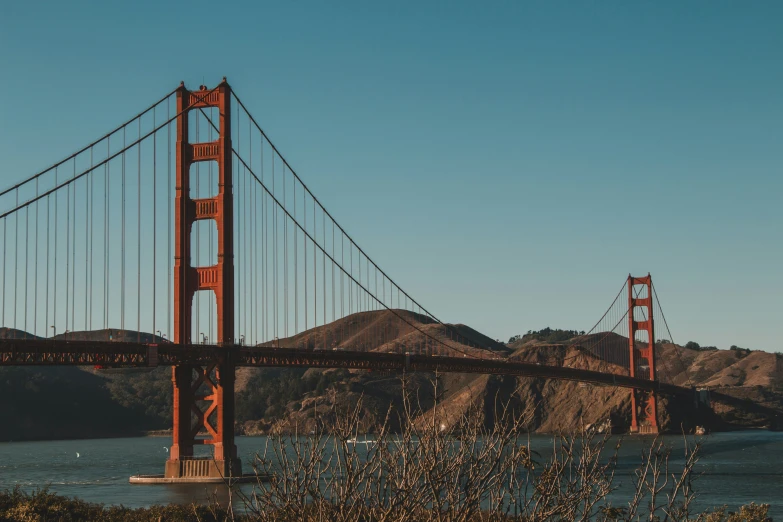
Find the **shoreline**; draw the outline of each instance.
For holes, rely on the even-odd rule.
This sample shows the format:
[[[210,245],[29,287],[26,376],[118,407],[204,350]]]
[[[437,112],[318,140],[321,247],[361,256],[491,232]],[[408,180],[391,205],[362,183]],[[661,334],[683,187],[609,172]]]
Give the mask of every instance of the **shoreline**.
[[[10,440],[0,440],[0,444],[39,442],[82,441],[112,439],[135,438],[162,438],[171,437],[173,430],[151,430],[143,432],[107,436],[87,437],[53,438],[41,438]],[[772,433],[776,433],[782,431],[763,427],[739,427],[735,429],[713,430],[702,436],[720,433],[733,433],[757,431],[767,431]],[[240,438],[268,437],[273,435],[260,433],[258,434],[235,434],[235,437]],[[557,433],[541,432],[530,432],[529,435],[540,436],[550,436],[557,435]],[[619,437],[640,436],[627,433],[614,433],[609,435],[612,437]],[[684,434],[675,432],[660,433],[660,436],[676,436],[680,437]],[[369,432],[358,434],[362,436],[369,436],[376,434]],[[694,433],[688,433],[687,436],[699,436]]]

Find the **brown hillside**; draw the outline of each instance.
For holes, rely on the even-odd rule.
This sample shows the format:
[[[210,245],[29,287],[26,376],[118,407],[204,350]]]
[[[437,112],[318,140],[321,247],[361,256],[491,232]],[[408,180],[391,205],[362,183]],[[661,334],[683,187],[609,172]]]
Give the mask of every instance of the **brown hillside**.
[[[3,327],[0,330],[0,339],[42,339],[42,338],[26,332],[21,330],[11,328]]]
[[[567,431],[593,425],[603,430],[628,431],[630,416],[630,395],[628,390],[574,382],[471,374],[446,374],[438,376],[438,394],[441,399],[436,413],[431,410],[423,415],[421,422],[432,422],[434,414],[438,423],[448,425],[471,408],[478,408],[487,424],[493,423],[500,404],[509,404],[516,412],[527,411],[531,413],[530,430],[542,432]],[[577,346],[530,341],[509,346],[506,353],[495,349],[491,340],[483,338],[489,349],[476,348],[453,341],[454,335],[450,329],[415,314],[404,316],[410,324],[403,324],[395,314],[387,311],[358,314],[288,339],[282,339],[275,343],[282,347],[310,347],[315,349],[331,345],[332,349],[364,349],[372,351],[413,351],[426,346],[435,353],[448,353],[445,349],[432,342],[432,337],[455,347],[466,356],[487,357],[505,357],[545,365],[558,365],[622,374],[627,372],[622,366],[600,359],[589,349],[601,340],[601,345],[621,349],[627,346],[627,338],[612,334],[581,336],[572,340]],[[364,393],[371,395],[373,407],[366,411],[364,418],[367,426],[377,425],[400,390],[396,376],[376,376],[371,373],[354,371],[327,393],[309,393],[299,402],[291,403],[284,417],[273,425],[256,424],[248,427],[250,432],[262,432],[269,429],[291,429],[296,425],[306,425],[318,409],[321,413],[336,404],[355,402]],[[714,429],[725,427],[720,419],[698,416],[690,404],[670,405],[665,399],[660,402],[663,427],[678,431],[683,427],[690,430],[697,424],[710,424]],[[244,385],[260,370],[242,369],[238,381]],[[417,388],[430,397],[431,387],[418,375]],[[390,392],[383,397],[377,393],[377,385],[382,381]],[[308,376],[335,371],[313,369],[307,372]]]
[[[623,366],[596,356],[602,353],[622,352],[627,346],[627,338],[613,334],[582,335],[558,344],[529,340],[504,346],[464,325],[442,325],[423,315],[397,310],[359,313],[265,345],[292,348],[429,353],[470,357],[502,357],[544,365],[558,365],[622,374],[627,373]],[[487,424],[493,423],[499,404],[509,404],[516,412],[530,412],[530,430],[541,432],[567,431],[593,425],[603,430],[626,431],[630,420],[629,390],[574,382],[471,374],[444,374],[439,376],[418,374],[409,377],[408,386],[423,409],[431,414],[436,383],[440,400],[436,420],[446,425],[473,406],[479,410]],[[247,413],[238,432],[252,434],[280,430],[287,431],[310,425],[317,417],[327,421],[332,406],[350,406],[363,398],[363,427],[370,431],[382,422],[390,407],[400,408],[401,390],[400,375],[361,371],[311,369],[307,370],[239,368],[236,378],[238,403]],[[697,351],[670,344],[657,347],[659,376],[662,380],[681,385],[705,386],[733,396],[749,399],[770,407],[783,408],[783,358],[778,354],[744,350]],[[170,373],[161,368],[147,376],[98,372],[121,405],[154,412],[166,424],[170,398]],[[671,404],[663,397],[658,404],[662,426],[676,432],[703,423],[714,429],[766,426],[769,419],[731,407],[715,406],[716,415],[697,412],[689,400]],[[140,333],[115,329],[87,332],[68,332],[68,339],[136,341]],[[299,391],[282,399],[254,393],[265,383],[273,383],[287,375],[282,382],[310,382]],[[22,338],[31,334],[3,327],[0,338]],[[157,337],[141,332],[141,342],[163,342]],[[44,373],[59,376],[60,368],[49,368]]]
[[[658,355],[661,360],[666,362],[667,369],[672,373],[672,383],[683,385],[687,385],[689,376],[693,385],[713,387],[759,386],[777,389],[783,388],[783,357],[779,354],[747,350],[693,350],[668,343],[661,345]]]
[[[311,329],[294,336],[265,343],[261,346],[322,350],[323,349],[393,353],[409,352],[472,357],[499,357],[510,351],[507,347],[463,325],[445,325],[437,323],[427,316],[403,310],[384,310],[357,313],[328,324]],[[248,382],[261,370],[254,368],[238,368],[236,379],[237,391],[244,390]],[[311,373],[321,373],[329,370],[312,370]]]

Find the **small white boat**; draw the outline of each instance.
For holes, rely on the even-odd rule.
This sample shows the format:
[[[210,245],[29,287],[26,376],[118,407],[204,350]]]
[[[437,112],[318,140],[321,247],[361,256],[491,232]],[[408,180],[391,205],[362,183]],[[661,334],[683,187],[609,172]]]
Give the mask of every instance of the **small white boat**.
[[[373,440],[366,440],[368,439],[362,440],[358,440],[354,437],[346,440],[347,443],[356,445],[357,444],[373,444],[377,441]]]

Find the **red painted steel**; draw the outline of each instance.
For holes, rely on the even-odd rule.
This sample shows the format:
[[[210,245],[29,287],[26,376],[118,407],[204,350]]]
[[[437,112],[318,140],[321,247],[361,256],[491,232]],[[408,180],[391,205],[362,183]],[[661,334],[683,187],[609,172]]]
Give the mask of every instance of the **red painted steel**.
[[[385,371],[412,371],[448,373],[470,373],[562,379],[628,388],[636,387],[670,395],[694,396],[692,389],[630,376],[568,367],[543,365],[500,357],[470,358],[397,353],[384,353],[334,350],[317,346],[313,349],[280,348],[265,346],[224,346],[199,344],[183,345],[168,343],[153,345],[137,343],[102,341],[68,341],[0,339],[0,366],[94,365],[99,364],[107,368],[123,368],[189,365],[203,367],[230,362],[236,367],[271,367],[338,368]]]
[[[233,192],[232,188],[231,89],[225,79],[214,89],[208,90],[203,85],[200,91],[189,92],[182,83],[177,92],[177,129],[175,219],[174,344],[191,345],[192,308],[195,291],[210,290],[215,293],[217,309],[217,343],[227,347],[234,344]],[[181,460],[192,458],[194,444],[212,444],[214,467],[210,467],[210,473],[225,476],[242,474],[234,440],[234,362],[231,357],[223,357],[202,365],[181,364],[172,369],[172,379],[174,388],[173,407],[173,442],[166,467],[166,477],[179,477],[182,471]],[[213,219],[217,226],[218,243],[217,264],[209,267],[191,267],[191,231],[195,221]],[[218,165],[218,193],[214,198],[194,199],[190,197],[190,165],[200,161],[216,161]],[[189,110],[217,107],[219,114],[219,136],[216,141],[207,143],[189,143]],[[207,439],[198,438],[206,432]]]
[[[630,367],[630,378],[657,381],[655,353],[654,347],[655,343],[652,298],[652,283],[650,274],[644,277],[628,277],[628,304]],[[659,430],[657,419],[657,398],[655,392],[649,389],[635,388],[631,390],[631,404],[632,414],[631,433],[657,434]],[[643,331],[647,333],[647,342],[636,340],[636,333]],[[634,292],[634,286],[643,286],[647,292]],[[637,308],[641,309],[638,316],[634,313]],[[640,315],[643,320],[636,320]]]

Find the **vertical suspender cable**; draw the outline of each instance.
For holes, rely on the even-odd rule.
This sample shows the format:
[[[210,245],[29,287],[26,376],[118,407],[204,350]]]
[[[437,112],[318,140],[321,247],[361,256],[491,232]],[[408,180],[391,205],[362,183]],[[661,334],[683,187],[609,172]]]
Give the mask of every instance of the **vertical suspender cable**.
[[[121,296],[120,300],[121,304],[120,309],[120,327],[123,331],[125,328],[126,283],[126,192],[126,157],[125,153],[126,143],[126,127],[123,127],[123,152],[121,156],[121,249],[121,287],[120,292]]]
[[[288,309],[289,305],[288,300],[288,232],[287,234],[288,226],[288,219],[286,214],[284,213],[283,217],[284,233],[284,305],[285,309],[284,318],[284,334],[287,339],[288,336]],[[283,165],[283,205],[287,207],[286,190],[286,172],[285,165]]]
[[[139,141],[137,152],[137,181],[138,185],[137,190],[137,238],[138,242],[137,249],[137,333],[137,342],[141,343],[141,326],[140,322],[141,316],[141,286],[140,282],[141,266],[141,147],[142,143]],[[140,139],[141,137],[141,118],[139,118],[138,131]]]
[[[266,210],[266,202],[267,196],[264,190],[261,194],[261,212],[262,216],[261,229],[262,234],[261,241],[263,245],[261,262],[262,276],[262,284],[261,288],[262,296],[262,329],[261,336],[264,341],[268,341],[268,300],[267,296],[268,290],[268,272],[267,268],[268,264],[267,259],[268,254],[267,231],[267,226],[268,218]],[[261,182],[264,183],[264,141],[262,137],[260,153],[261,173]]]
[[[6,256],[7,234],[7,218],[3,218],[3,257],[2,272],[3,270],[2,279],[3,283],[2,308],[1,315],[2,313],[2,324],[6,325],[5,318],[6,302],[5,298],[6,292]],[[47,224],[47,231],[48,229],[48,222]]]
[[[88,291],[89,287],[88,276],[88,259],[89,245],[88,241],[89,235],[89,219],[90,205],[89,180],[91,175],[91,171],[85,179],[85,236],[84,243],[85,247],[84,268],[84,284],[85,291],[84,295],[85,299],[84,328],[86,332],[88,329]]]
[[[94,207],[94,172],[92,171],[94,163],[94,155],[93,146],[90,149],[90,159],[91,169],[88,176],[90,185],[89,189],[90,195],[89,222],[89,307],[89,322],[88,329],[92,332],[92,321],[93,301],[94,297],[93,292],[93,271],[94,249],[94,223],[93,219]],[[48,242],[48,216],[47,218],[47,244]],[[47,216],[48,214],[48,201],[47,203]]]
[[[255,198],[255,204],[257,208],[255,213],[256,227],[256,282],[257,286],[256,301],[256,327],[258,342],[263,342],[266,340],[264,334],[264,313],[265,309],[264,292],[265,283],[264,274],[264,259],[265,255],[264,232],[265,217],[264,214],[264,194],[263,187],[257,187]],[[263,168],[263,140],[262,138],[259,149],[259,156],[260,168]]]
[[[245,291],[248,295],[248,324],[246,328],[246,340],[248,344],[252,345],[255,338],[254,325],[254,254],[254,237],[253,232],[254,228],[253,213],[254,202],[253,198],[254,194],[254,184],[250,183],[246,186],[246,198],[247,204],[246,217],[247,237],[248,281]],[[253,147],[252,136],[252,132],[248,126],[247,146],[250,159],[249,164],[252,170],[252,151]]]
[[[257,220],[257,187],[255,183],[250,187],[250,201],[251,199],[250,216],[251,228],[250,232],[251,240],[251,285],[251,338],[255,346],[258,342],[257,319],[258,310],[257,301],[258,297],[257,286],[257,269],[256,265],[258,261],[257,256],[258,244],[256,240]],[[250,148],[252,152],[252,131],[249,139],[251,144]]]
[[[335,308],[335,267],[334,262],[331,262],[331,271],[332,293],[332,322],[334,323],[336,319]],[[335,247],[335,225],[332,219],[332,258],[336,260]]]
[[[172,315],[173,306],[171,294],[172,290],[172,268],[173,262],[171,237],[172,221],[172,205],[171,188],[174,181],[172,178],[171,159],[171,121],[167,125],[167,173],[168,177],[167,188],[167,217],[168,221],[167,226],[167,244],[168,248],[167,265],[167,302],[166,307],[168,340],[172,341]],[[170,103],[170,96],[167,100],[167,118],[171,118]]]
[[[241,243],[242,234],[241,225],[242,204],[241,199],[242,192],[241,187],[242,177],[239,163],[237,160],[236,167],[237,180],[236,183],[237,188],[236,192],[233,196],[236,204],[236,211],[233,217],[233,220],[236,233],[233,239],[235,247],[239,252],[235,252],[236,267],[235,278],[237,288],[243,288],[242,283],[242,269],[243,267],[241,255],[242,251],[238,247]],[[235,294],[234,298],[236,306],[235,323],[236,327],[235,332],[237,343],[241,335],[242,294]]]
[[[344,269],[340,271],[341,282],[340,285],[341,295],[340,299],[341,305],[341,310],[340,317],[343,318],[345,317],[344,306]],[[344,254],[344,242],[345,236],[341,231],[341,267],[345,265]]]
[[[76,197],[77,191],[77,186],[76,182],[73,182],[73,219],[72,223],[73,231],[72,233],[73,237],[73,243],[71,255],[72,256],[71,263],[72,278],[71,309],[71,326],[72,330],[75,330],[75,306],[76,284],[76,246],[77,242],[76,233],[77,209],[77,201]],[[76,176],[76,171],[75,158],[74,161],[74,179]]]
[[[49,308],[49,279],[50,273],[49,264],[50,254],[49,256],[50,236],[50,196],[46,196],[46,202],[47,206],[46,211],[46,305],[44,331],[44,337],[47,337],[49,326],[48,314]],[[5,263],[4,261],[3,276],[5,278]],[[4,296],[5,294],[5,280],[3,286],[4,288]],[[5,248],[4,250],[4,260],[5,258]],[[5,219],[4,221],[4,228],[5,226]]]
[[[278,240],[277,234],[278,228],[277,221],[278,213],[278,209],[276,204],[273,200],[272,204],[273,218],[272,222],[273,226],[273,255],[274,259],[273,264],[273,271],[274,283],[273,287],[274,297],[273,301],[274,319],[274,327],[273,331],[275,339],[279,337],[278,332],[278,252],[277,254]],[[272,193],[276,196],[276,192],[275,187],[276,183],[275,166],[275,157],[273,154],[272,159]]]
[[[242,182],[244,181],[243,172],[237,159],[236,167],[237,177],[237,190],[234,196],[237,207],[237,211],[234,217],[235,227],[237,234],[234,239],[235,251],[235,257],[237,264],[237,279],[239,288],[245,288],[243,277],[244,261],[243,256],[244,252],[242,246],[243,235],[242,218],[244,207],[242,198],[244,193]],[[236,335],[238,342],[241,337],[242,332],[243,304],[244,292],[240,294],[235,294],[235,300],[237,308],[236,319],[237,328]],[[241,137],[238,132],[239,128],[239,108],[237,105],[234,124],[236,132],[237,148],[241,154]]]
[[[364,266],[367,267],[364,273],[366,280],[362,282],[362,259],[360,254],[359,259],[359,283],[364,285],[367,290],[362,292],[362,308],[365,312],[370,310],[370,262],[365,255],[364,262]]]
[[[313,327],[318,327],[318,269],[315,267],[318,259],[318,249],[316,245],[315,239],[318,233],[315,224],[315,198],[313,198]]]
[[[66,282],[65,309],[65,332],[68,332],[68,322],[70,290],[70,238],[71,240],[70,231],[70,210],[71,188],[71,183],[66,188],[66,194],[67,198],[66,207],[66,264],[65,268]],[[75,175],[75,163],[74,165],[74,177]]]
[[[14,315],[13,325],[15,330],[17,328],[18,300],[17,301],[18,277],[18,248],[19,226],[19,218],[18,213],[14,213],[15,229],[14,265],[14,297],[13,301]],[[17,186],[16,193],[16,205],[18,208],[19,202],[19,189]]]
[[[253,338],[250,334],[248,319],[248,311],[251,311],[250,318],[250,322],[252,322],[252,301],[249,289],[253,287],[250,284],[252,271],[250,264],[252,261],[249,228],[250,204],[248,178],[247,168],[243,165],[244,182],[243,185],[243,197],[245,204],[245,209],[242,217],[244,220],[243,232],[244,240],[244,250],[243,254],[244,260],[244,276],[245,282],[243,294],[245,300],[244,309],[244,333],[247,339]],[[252,150],[252,142],[248,140],[247,148]],[[238,135],[242,135],[239,130],[239,117],[237,121],[238,131]]]
[[[34,301],[33,324],[34,322],[33,331],[34,335],[38,335],[37,322],[37,317],[38,307],[37,303],[38,297],[38,265],[39,231],[39,220],[40,216],[39,207],[39,201],[36,201],[35,212],[36,219],[35,220],[35,243],[34,256],[35,260],[34,275]],[[36,177],[36,198],[39,194],[39,179]]]
[[[371,310],[377,310],[378,299],[377,282],[377,269],[373,263],[371,268],[369,264],[370,262],[368,258],[368,291],[370,288],[370,282],[374,280],[374,291],[369,294],[370,304]],[[371,279],[369,276],[372,270],[373,277]]]
[[[249,339],[255,344],[256,335],[255,328],[255,268],[254,264],[255,236],[254,237],[255,223],[254,219],[255,202],[254,198],[255,194],[255,184],[251,184],[248,193],[249,206],[250,240],[250,249],[248,253],[250,259],[249,263],[250,275],[248,288],[250,295],[250,312]],[[248,136],[249,162],[252,170],[252,153],[253,147],[251,121],[248,117]]]
[[[103,298],[104,320],[104,329],[107,329],[107,340],[109,339],[108,324],[108,261],[109,239],[109,214],[108,210],[109,204],[109,161],[105,163],[104,175],[105,173],[104,194],[104,239],[103,250],[104,259],[103,282]],[[107,140],[107,158],[110,157],[110,137]],[[55,295],[56,293],[56,280],[55,282]]]
[[[241,166],[241,180],[240,191],[237,196],[242,204],[242,211],[238,214],[237,219],[239,223],[240,237],[237,244],[240,248],[240,255],[238,256],[241,260],[241,279],[242,281],[241,288],[247,289],[247,233],[246,220],[247,210],[245,197],[247,185],[247,173],[245,168]],[[247,292],[243,290],[241,296],[242,302],[241,327],[240,332],[244,336],[247,326]],[[239,126],[239,121],[236,125]],[[240,167],[238,162],[238,168]]]
[[[243,189],[242,198],[244,202],[244,211],[241,217],[243,220],[243,245],[244,273],[243,277],[245,282],[243,286],[244,310],[244,323],[243,333],[246,339],[250,339],[249,330],[248,314],[252,305],[252,299],[250,299],[250,278],[251,270],[250,263],[252,258],[250,254],[250,249],[249,218],[250,214],[249,183],[247,168],[243,164]],[[252,323],[252,311],[249,318]],[[239,121],[237,122],[239,134]]]
[[[253,196],[253,213],[252,217],[253,221],[252,243],[253,247],[253,317],[253,333],[254,345],[258,344],[260,340],[259,319],[260,314],[259,303],[260,294],[259,279],[260,274],[259,265],[259,247],[258,234],[259,224],[258,222],[259,192],[257,184],[253,184],[252,194]]]
[[[364,266],[367,267],[364,273],[365,281],[362,281],[362,276],[360,275],[359,276],[359,284],[363,284],[367,290],[362,291],[362,310],[366,312],[370,310],[370,263],[365,256],[364,261]],[[362,259],[360,254],[359,259],[359,274],[362,272]]]
[[[322,211],[322,243],[324,251],[322,254],[322,269],[323,291],[323,315],[324,319],[323,324],[326,325],[327,323],[327,306],[326,283],[326,245],[325,226],[326,216]],[[324,328],[324,332],[326,332],[326,328]]]
[[[298,227],[294,226],[294,265],[295,281],[294,290],[295,296],[294,311],[295,309],[294,318],[294,331],[297,335],[299,333],[298,324]],[[296,180],[294,177],[293,182],[293,194],[294,206],[293,210],[294,214],[294,221],[297,221],[297,213]]]
[[[241,173],[238,161],[233,161],[236,154],[232,154],[231,158],[232,166],[232,173],[236,173],[235,180],[232,180],[232,185],[237,189],[232,192],[235,212],[232,217],[232,225],[235,232],[232,237],[234,254],[234,264],[235,268],[233,276],[235,288],[241,288],[241,271],[242,267],[241,258],[241,251],[238,247],[241,241],[240,217],[242,208],[240,199],[241,193]],[[234,343],[239,344],[241,328],[241,302],[242,296],[235,292],[233,297],[235,310],[234,317]],[[239,149],[239,143],[236,131],[238,118],[238,106],[236,109],[236,115],[231,117],[231,129],[232,137],[237,137],[237,146]]]
[[[354,272],[353,267],[353,244],[349,241],[350,266],[350,275],[351,277],[348,282],[349,288],[349,314],[353,314],[353,276]]]
[[[24,326],[25,338],[27,338],[28,332],[27,324],[28,308],[28,296],[29,260],[29,205],[25,209],[25,260],[24,265],[25,269],[24,314]]]
[[[308,252],[307,244],[308,240],[306,232],[307,216],[306,192],[303,190],[303,209],[304,237],[303,241],[304,245],[304,305],[305,318],[304,316],[305,324],[304,326],[305,332],[308,328],[308,309],[309,305],[307,297],[308,282],[307,273],[308,269],[307,258],[307,250]]]
[[[156,196],[157,192],[157,131],[152,135],[153,141],[153,181],[152,185],[153,189],[153,222],[152,239],[153,253],[152,276],[153,281],[152,324],[152,333],[154,339],[157,334],[156,327],[156,276],[157,272],[156,259],[156,235],[157,229],[156,225],[157,209],[157,200]],[[157,128],[156,117],[157,104],[153,109],[153,128]]]
[[[345,318],[344,306],[345,302],[344,295],[344,281],[345,271],[343,267],[345,266],[344,251],[344,241],[345,235],[341,230],[341,267],[340,276],[341,280],[340,287],[340,301],[341,309],[340,318],[343,319]],[[342,344],[344,337],[344,329],[345,321],[341,321],[340,337]]]
[[[57,259],[58,235],[58,224],[59,220],[58,211],[58,192],[54,191],[54,221],[55,225],[54,238],[54,257],[53,262],[54,268],[53,281],[54,285],[53,292],[53,322],[55,334],[56,334],[57,318]],[[58,183],[58,167],[55,170],[55,187]]]
[[[370,263],[369,258],[365,256],[366,264],[366,286],[367,290],[366,295],[366,308],[368,311],[372,309],[372,305],[373,301],[372,298],[373,296],[370,290],[371,289],[370,278]]]
[[[245,256],[243,243],[245,235],[243,216],[245,212],[244,190],[245,174],[239,161],[239,157],[241,149],[241,141],[239,119],[239,110],[237,106],[235,115],[233,119],[232,136],[236,136],[237,148],[232,157],[232,164],[236,179],[234,186],[236,190],[233,194],[233,200],[235,204],[235,210],[233,218],[235,232],[233,240],[235,271],[234,279],[238,288],[247,289]],[[235,335],[237,344],[241,343],[245,326],[243,314],[246,310],[244,304],[246,297],[244,292],[234,294],[235,310]]]

